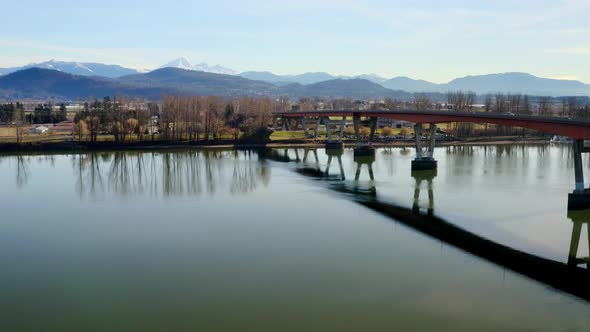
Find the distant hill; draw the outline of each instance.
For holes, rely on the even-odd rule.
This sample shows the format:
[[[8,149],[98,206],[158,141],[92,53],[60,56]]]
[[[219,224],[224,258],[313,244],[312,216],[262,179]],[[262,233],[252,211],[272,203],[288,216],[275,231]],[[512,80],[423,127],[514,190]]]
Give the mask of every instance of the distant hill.
[[[145,87],[173,89],[183,93],[206,95],[220,95],[229,96],[252,95],[276,95],[278,91],[277,87],[267,82],[249,80],[238,76],[218,74],[205,72],[175,68],[161,68],[148,73],[131,75],[119,78],[118,81],[129,85]]]
[[[383,86],[391,89],[402,90],[410,92],[440,92],[445,91],[444,85],[434,83],[423,80],[418,80],[406,77],[399,76],[385,81],[381,83]]]
[[[65,62],[61,61],[50,60],[45,62],[38,63],[34,63],[19,67],[4,68],[0,68],[0,75],[4,75],[25,69],[34,68],[38,68],[55,70],[75,75],[90,76],[100,76],[112,78],[138,73],[138,70],[123,67],[118,65],[109,65],[98,63]]]
[[[123,95],[153,99],[160,99],[163,93],[232,96],[284,96],[297,97],[310,96],[360,98],[394,97],[401,98],[411,98],[412,94],[401,91],[390,90],[370,81],[362,79],[336,79],[308,85],[303,85],[295,83],[282,86],[277,86],[267,82],[252,80],[237,76],[210,73],[174,68],[166,68],[158,69],[148,73],[128,75],[117,79],[73,75],[57,71],[37,68],[31,68],[0,77],[0,98],[16,99],[21,98],[46,99],[50,98],[72,100],[81,98]]]
[[[189,70],[201,71],[213,73],[230,75],[234,75],[237,73],[233,70],[219,65],[215,65],[211,66],[204,62],[194,65],[192,65],[186,58],[182,57],[171,61],[159,67],[160,68],[175,68]]]
[[[354,98],[359,99],[385,97],[395,97],[405,99],[413,95],[403,91],[397,91],[386,88],[376,83],[363,79],[333,79],[335,80],[323,81],[318,83],[306,85],[296,84],[291,84],[280,88],[283,95],[294,97],[311,96],[337,98]]]
[[[369,80],[369,81],[381,84],[388,80],[387,79],[376,74],[360,74],[362,75],[357,75],[350,78],[357,78]]]
[[[260,80],[279,85],[284,85],[292,83],[296,83],[304,85],[317,83],[319,82],[331,80],[338,78],[338,77],[322,72],[312,72],[296,75],[277,75],[270,72],[265,71],[259,72],[253,71],[248,72],[244,72],[239,74],[239,76],[249,79],[254,80]]]
[[[558,96],[569,95],[567,96],[582,95],[586,96],[590,95],[590,85],[579,81],[542,78],[525,73],[512,72],[512,73],[491,74],[485,75],[469,76],[455,79],[446,84],[445,87],[450,90],[470,90],[479,94],[499,92],[524,93],[534,95],[547,95]]]
[[[311,72],[295,75],[277,75],[267,71],[251,71],[240,73],[239,76],[254,80],[259,80],[279,85],[286,85],[292,83],[296,83],[304,85],[312,84],[337,79],[347,79],[356,78],[365,79],[377,83],[381,83],[387,80],[386,79],[375,74],[366,74],[354,76],[336,76],[323,72]]]
[[[372,74],[349,77],[341,76],[334,76],[327,73],[309,73],[298,75],[276,75],[270,72],[246,72],[239,75],[243,77],[264,81],[278,85],[285,85],[296,83],[307,85],[337,79],[347,79],[362,78],[379,84],[388,89],[410,92],[444,93],[448,91],[458,90],[473,91],[479,94],[496,93],[524,93],[534,95],[567,96],[577,95],[590,96],[590,85],[579,81],[543,78],[524,73],[509,73],[469,76],[455,79],[447,83],[439,84],[423,80],[400,76],[389,79],[385,79],[377,75]]]
[[[105,96],[115,96],[119,95],[132,96],[139,96],[152,99],[159,99],[164,91],[164,89],[156,88],[143,88],[125,85],[109,79],[104,79],[68,74],[60,71],[37,68],[30,68],[2,76],[0,76],[0,97],[8,99],[23,99],[27,98],[40,99],[75,100],[79,98],[84,99],[91,97],[101,98]]]
[[[149,73],[116,65],[109,65],[98,63],[57,61],[53,60],[19,67],[0,68],[0,77],[25,69],[38,68],[54,70],[69,74],[90,77],[115,79],[120,83],[130,84],[134,86],[166,88],[172,88],[185,93],[213,93],[225,95],[265,95],[274,96],[281,93],[292,95],[325,95],[332,84],[334,89],[331,93],[345,94],[347,90],[350,96],[375,95],[369,91],[381,91],[376,94],[392,95],[392,91],[382,90],[374,86],[359,86],[363,92],[355,92],[350,86],[358,84],[356,78],[376,83],[387,89],[408,92],[444,93],[458,90],[473,91],[480,95],[491,93],[523,93],[531,95],[566,96],[590,96],[590,85],[579,81],[544,78],[525,73],[515,72],[468,76],[454,79],[447,83],[437,83],[401,76],[387,79],[375,74],[364,74],[352,76],[337,76],[324,72],[311,72],[295,75],[278,75],[268,71],[249,71],[238,74],[233,70],[220,65],[211,66],[205,63],[193,65],[185,58],[180,57],[167,63],[158,69]],[[186,72],[160,71],[168,69],[187,71]],[[317,83],[331,82],[326,85],[315,86]],[[316,87],[324,90],[312,91]],[[338,82],[339,79],[350,82]],[[223,76],[211,76],[206,74],[219,75]]]
[[[264,96],[277,97],[284,96],[293,98],[306,97],[352,98],[359,99],[391,97],[411,101],[414,92],[427,92],[434,100],[441,101],[445,99],[445,92],[449,90],[475,91],[479,94],[499,92],[519,92],[534,95],[569,95],[586,96],[590,95],[590,90],[588,85],[578,81],[568,81],[540,78],[528,74],[514,73],[472,76],[454,80],[446,84],[438,84],[402,77],[398,77],[379,84],[365,79],[355,78],[346,79],[338,78],[310,84],[286,83],[274,84],[260,80],[253,80],[238,76],[175,68],[161,68],[148,73],[136,74],[115,78],[75,75],[55,70],[36,68],[35,67],[0,76],[0,98],[9,99],[45,99],[52,98],[64,100],[73,100],[81,98],[123,95],[153,99],[160,99],[163,93],[230,96]],[[380,84],[391,87],[387,88]]]

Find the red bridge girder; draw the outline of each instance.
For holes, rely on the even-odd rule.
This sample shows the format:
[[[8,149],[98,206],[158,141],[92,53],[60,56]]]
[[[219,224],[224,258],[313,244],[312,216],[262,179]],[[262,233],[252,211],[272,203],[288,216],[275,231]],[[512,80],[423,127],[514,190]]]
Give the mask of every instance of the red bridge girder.
[[[333,111],[302,111],[276,112],[272,115],[288,118],[317,117],[337,117],[341,116],[348,117],[356,116],[385,118],[405,121],[418,124],[431,123],[451,123],[455,122],[472,123],[484,123],[520,127],[558,135],[571,137],[577,139],[590,139],[590,121],[584,121],[553,117],[546,117],[492,113],[474,112],[434,111],[364,111],[342,110],[337,110]]]

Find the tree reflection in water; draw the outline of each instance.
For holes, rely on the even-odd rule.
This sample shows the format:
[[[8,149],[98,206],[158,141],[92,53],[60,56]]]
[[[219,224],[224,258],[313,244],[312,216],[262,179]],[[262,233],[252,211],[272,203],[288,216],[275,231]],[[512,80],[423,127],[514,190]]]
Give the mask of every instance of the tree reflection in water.
[[[100,194],[104,193],[104,185],[103,178],[101,174],[101,163],[98,159],[100,158],[108,160],[109,156],[108,154],[103,154],[102,156],[96,153],[91,154],[77,155],[72,156],[72,164],[76,174],[77,172],[76,183],[76,191],[80,197],[82,197],[87,194],[96,199]]]
[[[17,188],[21,188],[26,185],[29,179],[30,175],[30,167],[29,169],[30,158],[29,156],[17,155],[16,158],[17,165],[16,170],[16,182]]]
[[[191,150],[187,151],[91,153],[72,156],[74,170],[77,174],[76,189],[81,198],[87,195],[95,198],[102,194],[109,192],[124,196],[148,194],[154,196],[197,196],[205,192],[213,194],[218,190],[225,190],[233,194],[247,193],[256,190],[261,182],[266,187],[269,183],[271,173],[265,162],[259,162],[258,155],[248,151],[204,151]]]

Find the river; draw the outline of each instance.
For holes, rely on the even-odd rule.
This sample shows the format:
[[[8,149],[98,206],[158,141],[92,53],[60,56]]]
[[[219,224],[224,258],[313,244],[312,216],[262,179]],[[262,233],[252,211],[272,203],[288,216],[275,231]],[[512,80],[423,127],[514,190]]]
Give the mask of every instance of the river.
[[[409,166],[415,151],[401,148],[377,148],[375,158],[356,159],[348,148],[341,156],[324,150],[280,149],[265,152],[229,150],[187,150],[50,154],[0,155],[0,330],[5,331],[437,331],[590,331],[590,302],[572,292],[563,291],[449,243],[449,239],[426,233],[403,221],[368,206],[365,201],[394,205],[402,213],[433,217],[498,244],[566,266],[572,241],[579,242],[575,257],[589,257],[588,218],[567,216],[567,195],[574,188],[572,151],[568,145],[497,145],[437,147],[438,172],[412,173]],[[584,156],[585,173],[590,175],[590,161]],[[582,226],[579,238],[571,234],[576,226]]]

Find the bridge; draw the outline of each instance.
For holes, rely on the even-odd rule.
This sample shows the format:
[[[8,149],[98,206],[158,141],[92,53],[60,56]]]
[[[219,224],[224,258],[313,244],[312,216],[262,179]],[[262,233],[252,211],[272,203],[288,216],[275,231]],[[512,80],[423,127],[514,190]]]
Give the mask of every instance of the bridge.
[[[323,123],[325,127],[328,139],[325,149],[343,149],[342,141],[348,118],[352,118],[356,140],[355,155],[374,155],[374,150],[371,146],[375,136],[379,118],[383,118],[409,122],[414,124],[416,156],[412,163],[412,170],[431,170],[437,168],[437,162],[433,155],[436,142],[437,124],[446,123],[483,123],[519,127],[573,138],[574,142],[575,188],[569,198],[569,209],[590,208],[590,188],[585,188],[582,161],[582,153],[590,152],[590,148],[585,147],[584,140],[590,140],[590,121],[573,120],[568,118],[548,117],[494,113],[474,112],[398,110],[392,111],[354,110],[339,110],[319,111],[297,111],[273,112],[273,125],[276,129],[280,119],[284,128],[288,130],[288,120],[299,120],[304,131],[306,137],[317,137],[319,127]],[[361,140],[360,129],[361,118],[368,120],[370,125],[370,134],[366,140]],[[423,128],[425,124],[429,125],[429,136],[427,146],[423,148]],[[314,134],[309,133],[309,122],[314,122]],[[333,133],[334,128],[338,133],[337,139]]]

